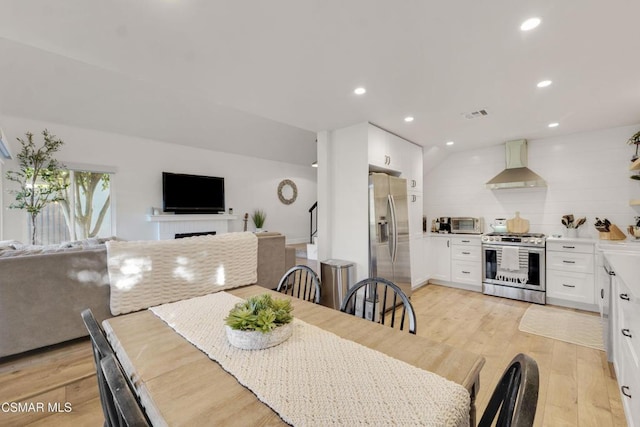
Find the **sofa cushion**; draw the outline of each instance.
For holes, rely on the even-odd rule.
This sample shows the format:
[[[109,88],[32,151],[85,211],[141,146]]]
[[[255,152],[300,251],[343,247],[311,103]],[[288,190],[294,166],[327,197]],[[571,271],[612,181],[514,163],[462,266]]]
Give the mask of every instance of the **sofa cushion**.
[[[112,313],[116,315],[138,310],[165,303],[255,283],[257,279],[257,240],[254,233],[228,233],[211,236],[201,236],[172,240],[119,242],[113,241],[107,242],[107,259],[111,290],[110,304]]]

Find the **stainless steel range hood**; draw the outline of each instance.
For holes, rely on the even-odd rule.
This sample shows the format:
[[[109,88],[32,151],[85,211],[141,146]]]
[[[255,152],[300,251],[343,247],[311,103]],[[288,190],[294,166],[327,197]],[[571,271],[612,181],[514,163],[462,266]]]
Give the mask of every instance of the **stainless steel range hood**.
[[[486,188],[491,189],[521,188],[530,187],[546,187],[546,183],[544,179],[534,172],[527,168],[527,163],[528,159],[527,152],[527,140],[522,140],[510,141],[505,144],[505,153],[506,169],[486,183]]]

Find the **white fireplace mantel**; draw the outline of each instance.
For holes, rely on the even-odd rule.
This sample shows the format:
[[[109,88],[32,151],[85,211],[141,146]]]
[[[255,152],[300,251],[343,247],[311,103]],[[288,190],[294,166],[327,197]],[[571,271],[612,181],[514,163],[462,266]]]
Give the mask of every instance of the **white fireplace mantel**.
[[[159,240],[174,239],[176,234],[189,233],[209,232],[214,231],[218,234],[227,233],[229,229],[229,221],[238,219],[237,215],[221,214],[182,214],[169,215],[147,215],[147,221],[156,223],[157,231],[156,238]]]

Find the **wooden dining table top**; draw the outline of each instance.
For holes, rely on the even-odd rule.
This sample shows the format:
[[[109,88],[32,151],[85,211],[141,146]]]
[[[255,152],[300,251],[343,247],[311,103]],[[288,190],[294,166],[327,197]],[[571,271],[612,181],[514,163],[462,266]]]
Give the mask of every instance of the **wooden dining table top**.
[[[105,320],[103,324],[106,334],[127,374],[131,377],[153,425],[165,423],[170,426],[187,425],[286,425],[279,416],[228,373],[148,309]],[[475,423],[474,399],[479,386],[479,373],[485,361],[482,356],[403,331],[398,330],[299,299],[280,294],[257,285],[253,285],[225,291],[243,299],[262,293],[272,293],[280,298],[291,298],[296,318],[347,339],[448,379],[465,387],[471,393],[471,423]]]

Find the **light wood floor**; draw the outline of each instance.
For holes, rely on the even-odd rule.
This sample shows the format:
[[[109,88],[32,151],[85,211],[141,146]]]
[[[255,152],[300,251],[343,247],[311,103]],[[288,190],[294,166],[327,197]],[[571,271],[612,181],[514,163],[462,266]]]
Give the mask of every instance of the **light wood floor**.
[[[417,313],[418,334],[483,355],[487,359],[481,374],[481,386],[476,408],[482,413],[492,390],[509,361],[519,352],[527,353],[538,362],[540,373],[540,392],[536,421],[536,426],[625,426],[617,384],[603,352],[551,339],[520,332],[517,325],[529,304],[435,285],[428,285],[414,292],[412,301]],[[27,413],[7,413],[0,410],[0,426],[99,426],[103,422],[89,340],[80,340],[54,349],[0,362],[0,403],[19,401],[43,402],[45,407],[51,402],[71,402],[72,411],[68,413],[35,412]]]

